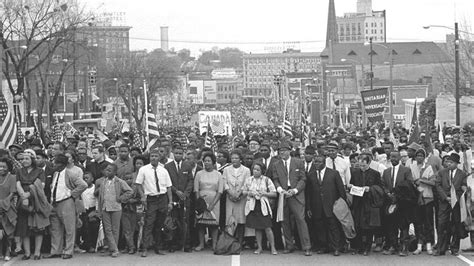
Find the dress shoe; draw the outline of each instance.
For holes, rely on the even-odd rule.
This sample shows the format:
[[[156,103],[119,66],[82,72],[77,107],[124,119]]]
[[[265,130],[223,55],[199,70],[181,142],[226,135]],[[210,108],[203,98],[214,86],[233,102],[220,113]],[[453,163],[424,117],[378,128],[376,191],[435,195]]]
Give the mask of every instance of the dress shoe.
[[[59,254],[46,254],[48,255],[44,255],[43,258],[49,259],[56,258],[60,258],[63,256]]]
[[[131,248],[128,253],[129,254],[131,255],[136,253],[136,250],[133,248]]]
[[[162,252],[158,249],[155,249],[155,254],[160,255],[164,255],[166,254]]]
[[[22,260],[29,260],[30,259],[30,255],[26,256],[28,255],[23,255]]]
[[[34,260],[40,260],[41,259],[41,255],[34,255]]]
[[[399,252],[399,256],[404,257],[408,256],[408,253],[406,249],[403,249],[403,250]]]
[[[95,249],[91,247],[91,248],[88,249],[88,253],[95,253]]]
[[[333,255],[336,256],[340,256],[340,251],[336,250],[337,251],[334,251]]]
[[[391,249],[385,250],[384,249],[383,254],[386,255],[391,255],[395,254],[395,249],[393,248],[389,248]]]
[[[118,257],[119,253],[120,252],[116,251],[112,253],[111,256],[111,257],[115,258]]]
[[[171,253],[174,253],[175,251],[175,249],[174,248],[170,248],[168,251]]]
[[[322,249],[320,249],[315,252],[318,254],[325,254],[326,252],[326,250]]]
[[[271,253],[273,254],[271,255],[278,255],[278,254],[277,250],[273,250]]]
[[[283,254],[287,254],[295,252],[294,251],[294,249],[285,249],[283,252]]]
[[[74,255],[68,254],[64,254],[62,257],[62,259],[71,259],[73,256]]]
[[[445,254],[445,252],[441,252],[437,250],[437,252],[436,250],[433,254],[433,256],[444,256]]]
[[[457,250],[451,250],[451,255],[456,256],[458,256],[459,255],[459,251]]]
[[[141,253],[141,257],[147,257],[147,251],[146,250]]]
[[[312,256],[312,254],[311,250],[307,249],[306,251],[305,249],[304,255],[307,256]]]
[[[369,254],[369,250],[368,252],[367,250],[363,252],[363,256],[368,256]]]
[[[186,253],[191,253],[192,251],[192,249],[190,248],[184,248],[183,252],[184,251]]]
[[[382,250],[382,246],[380,245],[376,245],[376,246],[373,251],[376,252],[381,252]]]

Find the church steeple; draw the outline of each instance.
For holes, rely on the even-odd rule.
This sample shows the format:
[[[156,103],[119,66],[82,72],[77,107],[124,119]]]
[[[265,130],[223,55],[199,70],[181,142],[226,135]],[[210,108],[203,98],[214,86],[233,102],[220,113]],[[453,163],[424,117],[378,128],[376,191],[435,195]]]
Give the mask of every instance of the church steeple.
[[[329,0],[328,17],[327,29],[326,44],[326,48],[330,47],[329,46],[330,40],[333,44],[338,42],[337,27],[336,17],[335,6],[334,0]]]

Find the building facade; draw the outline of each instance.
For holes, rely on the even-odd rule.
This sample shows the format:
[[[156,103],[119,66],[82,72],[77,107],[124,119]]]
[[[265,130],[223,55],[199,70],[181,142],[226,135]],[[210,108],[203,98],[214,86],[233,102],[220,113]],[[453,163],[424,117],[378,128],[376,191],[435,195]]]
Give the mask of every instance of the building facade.
[[[357,0],[357,13],[345,13],[344,16],[336,18],[337,28],[338,42],[343,43],[362,43],[367,42],[372,38],[372,42],[386,42],[386,11],[372,11],[372,0]]]
[[[243,96],[244,101],[252,103],[255,102],[261,102],[265,100],[276,99],[281,96],[279,93],[279,88],[275,82],[278,77],[284,77],[284,73],[289,72],[318,72],[320,69],[320,53],[316,53],[302,52],[293,50],[289,50],[283,53],[253,54],[244,55],[243,60],[243,87],[244,91]]]
[[[89,46],[95,46],[104,49],[104,56],[108,63],[110,60],[122,58],[128,55],[130,50],[129,39],[129,32],[132,27],[126,26],[91,26],[78,29],[76,36],[76,41],[82,40]]]

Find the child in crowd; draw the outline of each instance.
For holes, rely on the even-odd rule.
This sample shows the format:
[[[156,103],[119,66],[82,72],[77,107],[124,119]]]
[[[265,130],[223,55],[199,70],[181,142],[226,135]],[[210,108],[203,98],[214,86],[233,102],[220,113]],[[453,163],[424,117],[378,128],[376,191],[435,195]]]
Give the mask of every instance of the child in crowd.
[[[90,172],[85,172],[83,177],[89,187],[82,193],[81,197],[84,204],[85,212],[81,214],[80,218],[82,222],[82,227],[79,229],[78,240],[80,240],[81,245],[81,249],[88,251],[90,253],[95,253],[96,244],[100,222],[100,219],[97,210],[97,199],[94,195],[95,188],[93,176]]]
[[[131,188],[133,192],[131,198],[127,202],[122,204],[122,215],[121,219],[122,233],[126,243],[126,249],[122,253],[134,254],[136,252],[136,248],[134,242],[134,236],[137,226],[138,219],[137,214],[137,206],[141,204],[141,195],[140,191],[135,183],[134,176],[132,173],[124,175],[124,180]]]

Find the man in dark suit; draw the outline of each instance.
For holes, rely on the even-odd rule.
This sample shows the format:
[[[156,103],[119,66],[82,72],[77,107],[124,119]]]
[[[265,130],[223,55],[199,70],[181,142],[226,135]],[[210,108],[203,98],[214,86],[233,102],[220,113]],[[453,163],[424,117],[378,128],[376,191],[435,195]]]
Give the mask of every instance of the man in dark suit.
[[[198,231],[195,225],[196,223],[195,207],[196,199],[195,195],[193,191],[191,191],[189,199],[190,203],[189,212],[190,216],[189,217],[189,224],[188,229],[190,241],[191,246],[197,246],[199,242],[198,239]],[[198,164],[197,158],[197,154],[196,150],[192,147],[187,147],[185,158],[185,162],[190,165],[190,169],[191,175],[193,182],[195,177],[197,173],[203,169],[201,164]]]
[[[183,161],[183,149],[180,145],[173,148],[174,160],[166,164],[165,167],[169,174],[172,182],[172,188],[171,186],[173,202],[179,203],[172,209],[172,216],[178,220],[180,224],[176,239],[173,239],[170,249],[170,251],[183,248],[185,252],[191,252],[190,237],[188,231],[189,220],[190,198],[191,191],[193,190],[193,175],[192,171],[193,167],[192,163]]]
[[[290,157],[291,145],[289,142],[281,142],[279,149],[279,154],[281,159],[276,161],[271,165],[272,169],[272,178],[278,193],[284,196],[283,214],[284,216],[282,224],[286,247],[283,253],[290,253],[295,251],[293,234],[291,224],[290,217],[295,219],[296,225],[301,242],[302,249],[304,250],[306,256],[311,256],[311,247],[307,225],[304,218],[305,208],[305,183],[306,177],[304,171],[304,163],[299,159]]]
[[[435,253],[434,256],[444,255],[449,246],[452,255],[458,255],[461,237],[467,234],[461,222],[459,200],[463,192],[467,190],[467,174],[458,168],[458,164],[460,163],[460,156],[453,152],[446,161],[448,165],[448,168],[442,169],[437,173],[436,188],[439,203],[438,214],[438,249]]]
[[[333,213],[333,208],[334,202],[340,198],[346,199],[346,195],[343,182],[338,171],[326,167],[326,157],[321,154],[317,154],[313,161],[314,169],[308,173],[306,192],[306,212],[311,221],[312,226],[315,231],[316,238],[314,244],[318,254],[327,253],[331,248],[334,256],[339,256],[342,248],[344,244],[341,225]]]
[[[411,193],[415,190],[413,180],[410,168],[404,166],[400,164],[401,157],[399,151],[392,151],[390,154],[390,161],[392,166],[383,172],[382,181],[382,185],[385,193],[389,199],[387,205],[396,203],[398,208],[398,212],[390,216],[383,216],[383,222],[386,240],[384,254],[387,255],[395,254],[396,249],[398,248],[397,240],[399,229],[400,231],[400,241],[402,245],[399,254],[401,256],[408,256],[408,244],[409,236],[408,232],[412,217],[413,209],[416,203],[412,201],[412,197],[407,197],[405,192]]]

